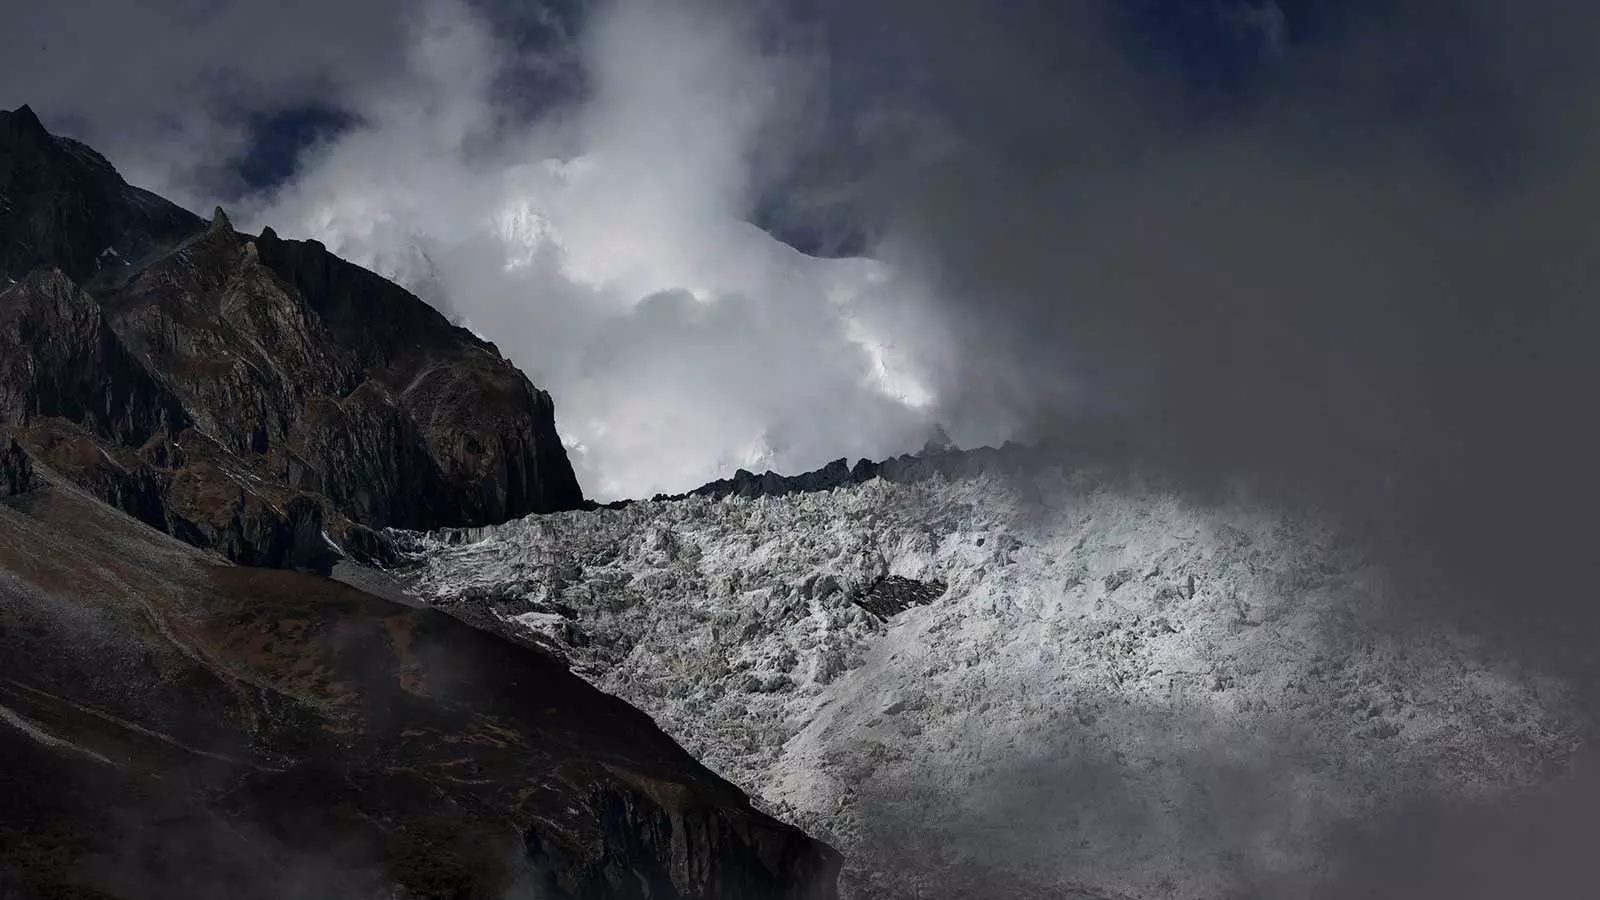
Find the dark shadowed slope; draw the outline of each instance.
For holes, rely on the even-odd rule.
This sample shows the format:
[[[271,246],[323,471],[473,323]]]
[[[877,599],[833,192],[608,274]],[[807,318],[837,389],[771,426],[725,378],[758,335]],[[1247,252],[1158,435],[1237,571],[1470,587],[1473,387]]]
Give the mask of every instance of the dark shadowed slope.
[[[126,185],[105,160],[79,143],[49,135],[27,107],[0,115],[0,419],[29,451],[112,505],[191,543],[253,565],[317,567],[329,552],[322,531],[358,555],[375,550],[369,529],[484,524],[581,505],[581,492],[555,429],[553,403],[496,350],[401,288],[328,253],[321,244],[236,234],[219,209],[209,224],[153,195]]]
[[[227,565],[104,507],[48,469],[0,453],[21,491],[0,502],[0,896],[34,898],[544,897],[701,898],[832,897],[836,856],[799,832],[753,811],[744,795],[700,766],[636,710],[591,688],[546,656],[518,648],[437,613],[394,605],[337,583],[292,572]]]

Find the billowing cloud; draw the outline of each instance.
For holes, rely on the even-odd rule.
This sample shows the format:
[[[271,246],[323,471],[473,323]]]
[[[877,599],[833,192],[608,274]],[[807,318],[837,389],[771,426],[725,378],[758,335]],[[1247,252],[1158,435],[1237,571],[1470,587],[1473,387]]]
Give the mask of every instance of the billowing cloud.
[[[751,178],[785,126],[784,102],[803,102],[809,80],[798,59],[762,49],[755,22],[724,3],[613,3],[599,9],[582,36],[587,91],[531,121],[508,118],[492,87],[522,51],[496,39],[484,18],[459,3],[437,2],[410,35],[403,74],[361,99],[360,125],[309,158],[302,175],[251,210],[248,219],[293,236],[317,236],[337,251],[408,284],[494,341],[558,399],[558,420],[590,494],[606,498],[689,488],[743,466],[803,470],[843,455],[880,456],[915,448],[930,428],[931,392],[895,341],[915,285],[882,263],[864,259],[829,260],[807,257],[744,221],[756,187]]]

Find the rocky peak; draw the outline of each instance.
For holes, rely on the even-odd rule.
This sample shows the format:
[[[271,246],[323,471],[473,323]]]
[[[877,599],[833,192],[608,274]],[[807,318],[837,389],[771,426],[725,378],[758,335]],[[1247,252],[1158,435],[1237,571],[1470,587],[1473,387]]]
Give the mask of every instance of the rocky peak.
[[[19,109],[0,124],[0,276],[17,282],[0,299],[0,426],[10,425],[28,451],[118,507],[161,529],[245,563],[286,566],[299,558],[310,518],[288,514],[296,497],[312,497],[333,540],[370,548],[372,528],[478,525],[581,505],[582,494],[555,429],[553,403],[495,350],[403,289],[328,252],[319,242],[284,240],[268,228],[255,240],[237,233],[220,206],[207,222],[126,184],[100,155],[69,139],[37,135],[37,116]]]
[[[26,104],[13,111],[0,110],[0,146],[23,146],[25,142],[41,148],[47,146],[53,140],[34,111]]]
[[[200,219],[153,194],[129,186],[103,157],[78,141],[49,135],[32,110],[25,106],[11,112],[0,111],[0,279],[19,280],[30,270],[53,265],[78,282],[89,278],[106,268],[109,262],[135,260],[200,228]]]

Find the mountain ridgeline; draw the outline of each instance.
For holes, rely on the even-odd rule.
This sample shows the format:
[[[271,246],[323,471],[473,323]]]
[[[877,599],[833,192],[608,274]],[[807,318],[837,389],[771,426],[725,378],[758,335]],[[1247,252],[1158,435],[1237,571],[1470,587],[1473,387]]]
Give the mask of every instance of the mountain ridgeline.
[[[243,564],[310,567],[331,550],[321,540],[296,541],[295,534],[327,535],[355,556],[377,551],[373,529],[479,525],[582,505],[582,493],[556,432],[552,400],[487,344],[401,288],[330,253],[319,242],[282,240],[270,228],[257,237],[236,233],[220,208],[208,223],[154,195],[127,185],[104,158],[80,143],[50,135],[29,108],[0,113],[0,423],[34,459],[52,466],[98,497],[157,528]]]

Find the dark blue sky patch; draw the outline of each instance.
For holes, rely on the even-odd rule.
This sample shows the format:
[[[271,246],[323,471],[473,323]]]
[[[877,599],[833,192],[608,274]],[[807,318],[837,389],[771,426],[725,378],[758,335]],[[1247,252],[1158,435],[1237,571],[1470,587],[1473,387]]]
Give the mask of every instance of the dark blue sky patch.
[[[252,137],[248,151],[234,164],[242,190],[249,192],[268,191],[285,183],[297,174],[304,153],[313,146],[333,139],[358,124],[358,119],[348,112],[330,107],[314,105],[251,115],[249,127]]]
[[[1395,0],[1110,0],[1119,43],[1135,65],[1170,82],[1196,114],[1223,114],[1241,110],[1294,73],[1296,60],[1341,42],[1363,25],[1382,19]]]
[[[860,256],[870,252],[871,242],[866,223],[853,214],[856,210],[844,204],[829,206],[796,203],[773,192],[757,203],[748,220],[775,238],[801,252],[814,257],[835,258]]]
[[[1514,178],[1521,164],[1524,123],[1513,90],[1498,80],[1486,61],[1492,58],[1496,39],[1491,27],[1467,9],[1448,4],[1402,3],[1397,0],[1107,0],[1115,12],[1116,38],[1130,62],[1168,87],[1177,115],[1190,121],[1224,125],[1273,101],[1280,123],[1304,128],[1308,141],[1367,143],[1374,134],[1407,134],[1467,182],[1487,187]],[[1344,129],[1345,136],[1329,135],[1329,129]]]

